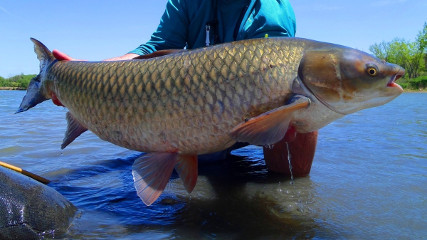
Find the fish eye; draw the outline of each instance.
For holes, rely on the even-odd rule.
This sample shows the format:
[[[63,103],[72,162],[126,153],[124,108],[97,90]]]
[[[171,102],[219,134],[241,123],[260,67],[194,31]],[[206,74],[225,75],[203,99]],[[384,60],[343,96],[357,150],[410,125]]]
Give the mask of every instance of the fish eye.
[[[378,71],[376,67],[372,66],[368,66],[367,69],[367,73],[371,76],[373,77],[377,75]]]

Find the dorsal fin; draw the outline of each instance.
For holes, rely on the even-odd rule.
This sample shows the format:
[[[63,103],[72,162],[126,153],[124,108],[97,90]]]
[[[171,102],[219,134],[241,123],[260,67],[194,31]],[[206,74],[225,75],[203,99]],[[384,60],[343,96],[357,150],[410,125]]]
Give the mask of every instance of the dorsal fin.
[[[44,44],[37,40],[33,38],[30,38],[31,40],[34,44],[34,50],[37,55],[37,57],[40,62],[40,71],[42,71],[45,67],[46,66],[52,62],[55,58],[52,53]]]
[[[186,51],[187,50],[179,49],[170,49],[166,50],[161,50],[148,54],[139,56],[133,59],[148,59],[162,56],[167,55],[184,51]]]

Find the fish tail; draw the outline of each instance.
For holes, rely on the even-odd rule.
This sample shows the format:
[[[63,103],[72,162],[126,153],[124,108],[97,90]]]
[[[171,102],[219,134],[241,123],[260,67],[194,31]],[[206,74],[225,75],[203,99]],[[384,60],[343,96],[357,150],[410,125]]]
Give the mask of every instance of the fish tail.
[[[56,60],[52,53],[44,44],[37,40],[33,38],[30,39],[34,44],[34,50],[40,62],[40,73],[30,81],[27,92],[22,101],[19,108],[16,113],[24,112],[25,111],[50,98],[44,89],[43,84],[47,70],[52,63]]]

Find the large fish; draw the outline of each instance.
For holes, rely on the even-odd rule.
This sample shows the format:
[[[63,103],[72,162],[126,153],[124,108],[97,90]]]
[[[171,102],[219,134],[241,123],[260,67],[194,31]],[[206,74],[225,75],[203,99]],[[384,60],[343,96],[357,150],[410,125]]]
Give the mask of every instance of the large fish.
[[[148,205],[152,204],[163,191],[175,167],[188,192],[193,191],[197,178],[197,155],[223,150],[233,145],[236,141],[259,145],[271,145],[283,138],[290,125],[301,133],[314,131],[343,116],[359,110],[386,104],[404,91],[395,81],[404,74],[404,69],[399,66],[385,62],[363,52],[338,45],[297,38],[265,38],[226,43],[207,48],[177,52],[163,56],[138,60],[107,62],[58,61],[42,43],[34,39],[35,51],[40,61],[40,73],[32,80],[18,111],[22,112],[47,99],[52,99],[56,104],[65,106],[69,111],[66,116],[68,125],[62,148],[69,144],[82,133],[88,129],[104,140],[126,148],[149,153],[134,161],[132,172],[138,196]]]

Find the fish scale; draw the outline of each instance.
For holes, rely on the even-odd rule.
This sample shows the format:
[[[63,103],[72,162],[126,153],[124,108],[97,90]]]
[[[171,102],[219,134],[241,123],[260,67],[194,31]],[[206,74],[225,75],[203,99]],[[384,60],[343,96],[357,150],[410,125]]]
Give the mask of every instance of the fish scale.
[[[186,191],[191,192],[196,184],[198,172],[197,167],[197,155],[223,150],[238,141],[258,145],[270,145],[282,140],[289,128],[298,133],[312,132],[345,115],[362,109],[385,104],[399,95],[403,89],[394,81],[404,75],[404,69],[396,65],[387,63],[360,51],[338,45],[297,38],[270,38],[239,41],[188,51],[182,51],[167,55],[170,51],[158,51],[158,57],[149,56],[138,60],[107,62],[56,61],[50,51],[41,43],[34,39],[35,50],[41,63],[41,72],[32,81],[18,111],[25,111],[43,101],[51,98],[55,104],[66,106],[69,110],[67,117],[68,125],[62,148],[74,141],[80,134],[89,129],[102,139],[127,148],[149,153],[136,159],[132,167],[132,173],[137,194],[145,204],[150,205],[162,194],[174,168],[183,181]]]
[[[49,80],[58,94],[59,99],[82,124],[103,139],[128,148],[141,151],[148,151],[154,148],[159,151],[164,151],[171,146],[183,152],[211,152],[228,146],[235,142],[227,134],[243,120],[261,112],[269,110],[283,103],[291,78],[282,68],[272,67],[268,64],[278,66],[293,59],[278,59],[279,53],[272,55],[270,49],[277,49],[275,41],[266,41],[263,48],[255,47],[251,41],[240,43],[232,43],[225,46],[180,53],[168,56],[145,60],[136,60],[131,63],[117,62],[58,62],[51,68]],[[145,133],[145,138],[131,137],[138,130]],[[261,110],[253,111],[254,106],[265,105]],[[209,123],[215,121],[215,128]],[[278,81],[276,76],[284,76]],[[282,47],[281,52],[288,49]]]

